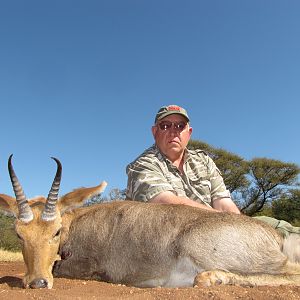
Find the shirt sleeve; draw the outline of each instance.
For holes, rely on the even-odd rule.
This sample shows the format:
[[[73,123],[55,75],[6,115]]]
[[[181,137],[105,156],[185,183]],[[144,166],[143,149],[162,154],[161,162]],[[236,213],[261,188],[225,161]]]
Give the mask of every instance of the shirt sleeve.
[[[140,159],[131,164],[128,165],[126,169],[127,175],[128,176],[126,197],[128,199],[147,202],[148,201],[162,192],[166,191],[170,191],[175,192],[172,186],[166,179],[160,167],[148,158],[140,158]]]
[[[220,171],[215,164],[213,160],[209,157],[208,158],[208,167],[210,176],[211,190],[211,200],[214,201],[215,199],[224,198],[230,198],[231,196],[229,191],[226,187],[222,176]]]

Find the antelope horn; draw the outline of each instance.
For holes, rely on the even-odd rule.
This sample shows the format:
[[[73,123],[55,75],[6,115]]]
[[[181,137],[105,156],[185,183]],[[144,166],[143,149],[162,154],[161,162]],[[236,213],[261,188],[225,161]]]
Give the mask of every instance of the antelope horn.
[[[11,181],[16,198],[16,200],[18,207],[19,214],[18,219],[22,221],[27,223],[31,221],[33,218],[33,214],[23,190],[15,173],[12,164],[12,158],[13,154],[11,154],[8,161],[8,169]]]
[[[58,198],[58,194],[61,180],[62,170],[62,166],[60,162],[57,158],[51,157],[57,164],[57,171],[50,190],[48,195],[44,210],[42,214],[42,219],[45,221],[51,221],[55,219],[56,217],[56,212],[55,208]]]

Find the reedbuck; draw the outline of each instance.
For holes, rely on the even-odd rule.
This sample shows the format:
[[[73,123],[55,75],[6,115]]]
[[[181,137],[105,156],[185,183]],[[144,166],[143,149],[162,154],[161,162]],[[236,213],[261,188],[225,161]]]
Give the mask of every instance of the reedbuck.
[[[288,259],[291,254],[285,252],[287,242],[271,227],[257,220],[245,216],[228,213],[217,213],[182,205],[155,204],[130,201],[123,201],[101,204],[79,208],[86,199],[101,192],[106,186],[105,182],[95,187],[78,189],[59,198],[58,193],[62,170],[61,164],[58,159],[54,158],[57,164],[57,172],[47,199],[43,197],[27,200],[13,169],[10,155],[8,163],[9,172],[16,198],[0,194],[0,208],[13,213],[16,217],[15,229],[21,241],[24,260],[27,270],[23,281],[26,288],[53,288],[53,276],[85,279],[89,278],[141,287],[163,286],[167,287],[201,285],[206,286],[218,284],[255,285],[278,285],[287,284],[300,285],[300,265]]]

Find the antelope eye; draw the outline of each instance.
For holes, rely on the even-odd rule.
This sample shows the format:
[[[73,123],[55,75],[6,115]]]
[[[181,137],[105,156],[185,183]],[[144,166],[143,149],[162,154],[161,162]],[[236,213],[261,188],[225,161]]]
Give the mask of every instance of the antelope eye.
[[[17,233],[16,233],[19,240],[23,241],[23,238]]]
[[[54,237],[58,237],[60,234],[61,233],[61,229],[59,229],[54,236]]]

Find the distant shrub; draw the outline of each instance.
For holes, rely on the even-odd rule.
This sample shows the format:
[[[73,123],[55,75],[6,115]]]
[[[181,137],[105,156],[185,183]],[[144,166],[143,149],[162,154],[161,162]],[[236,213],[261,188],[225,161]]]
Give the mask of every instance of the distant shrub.
[[[14,230],[14,220],[16,220],[12,217],[10,217],[0,213],[0,248],[5,250],[17,252],[21,250],[20,243]]]

